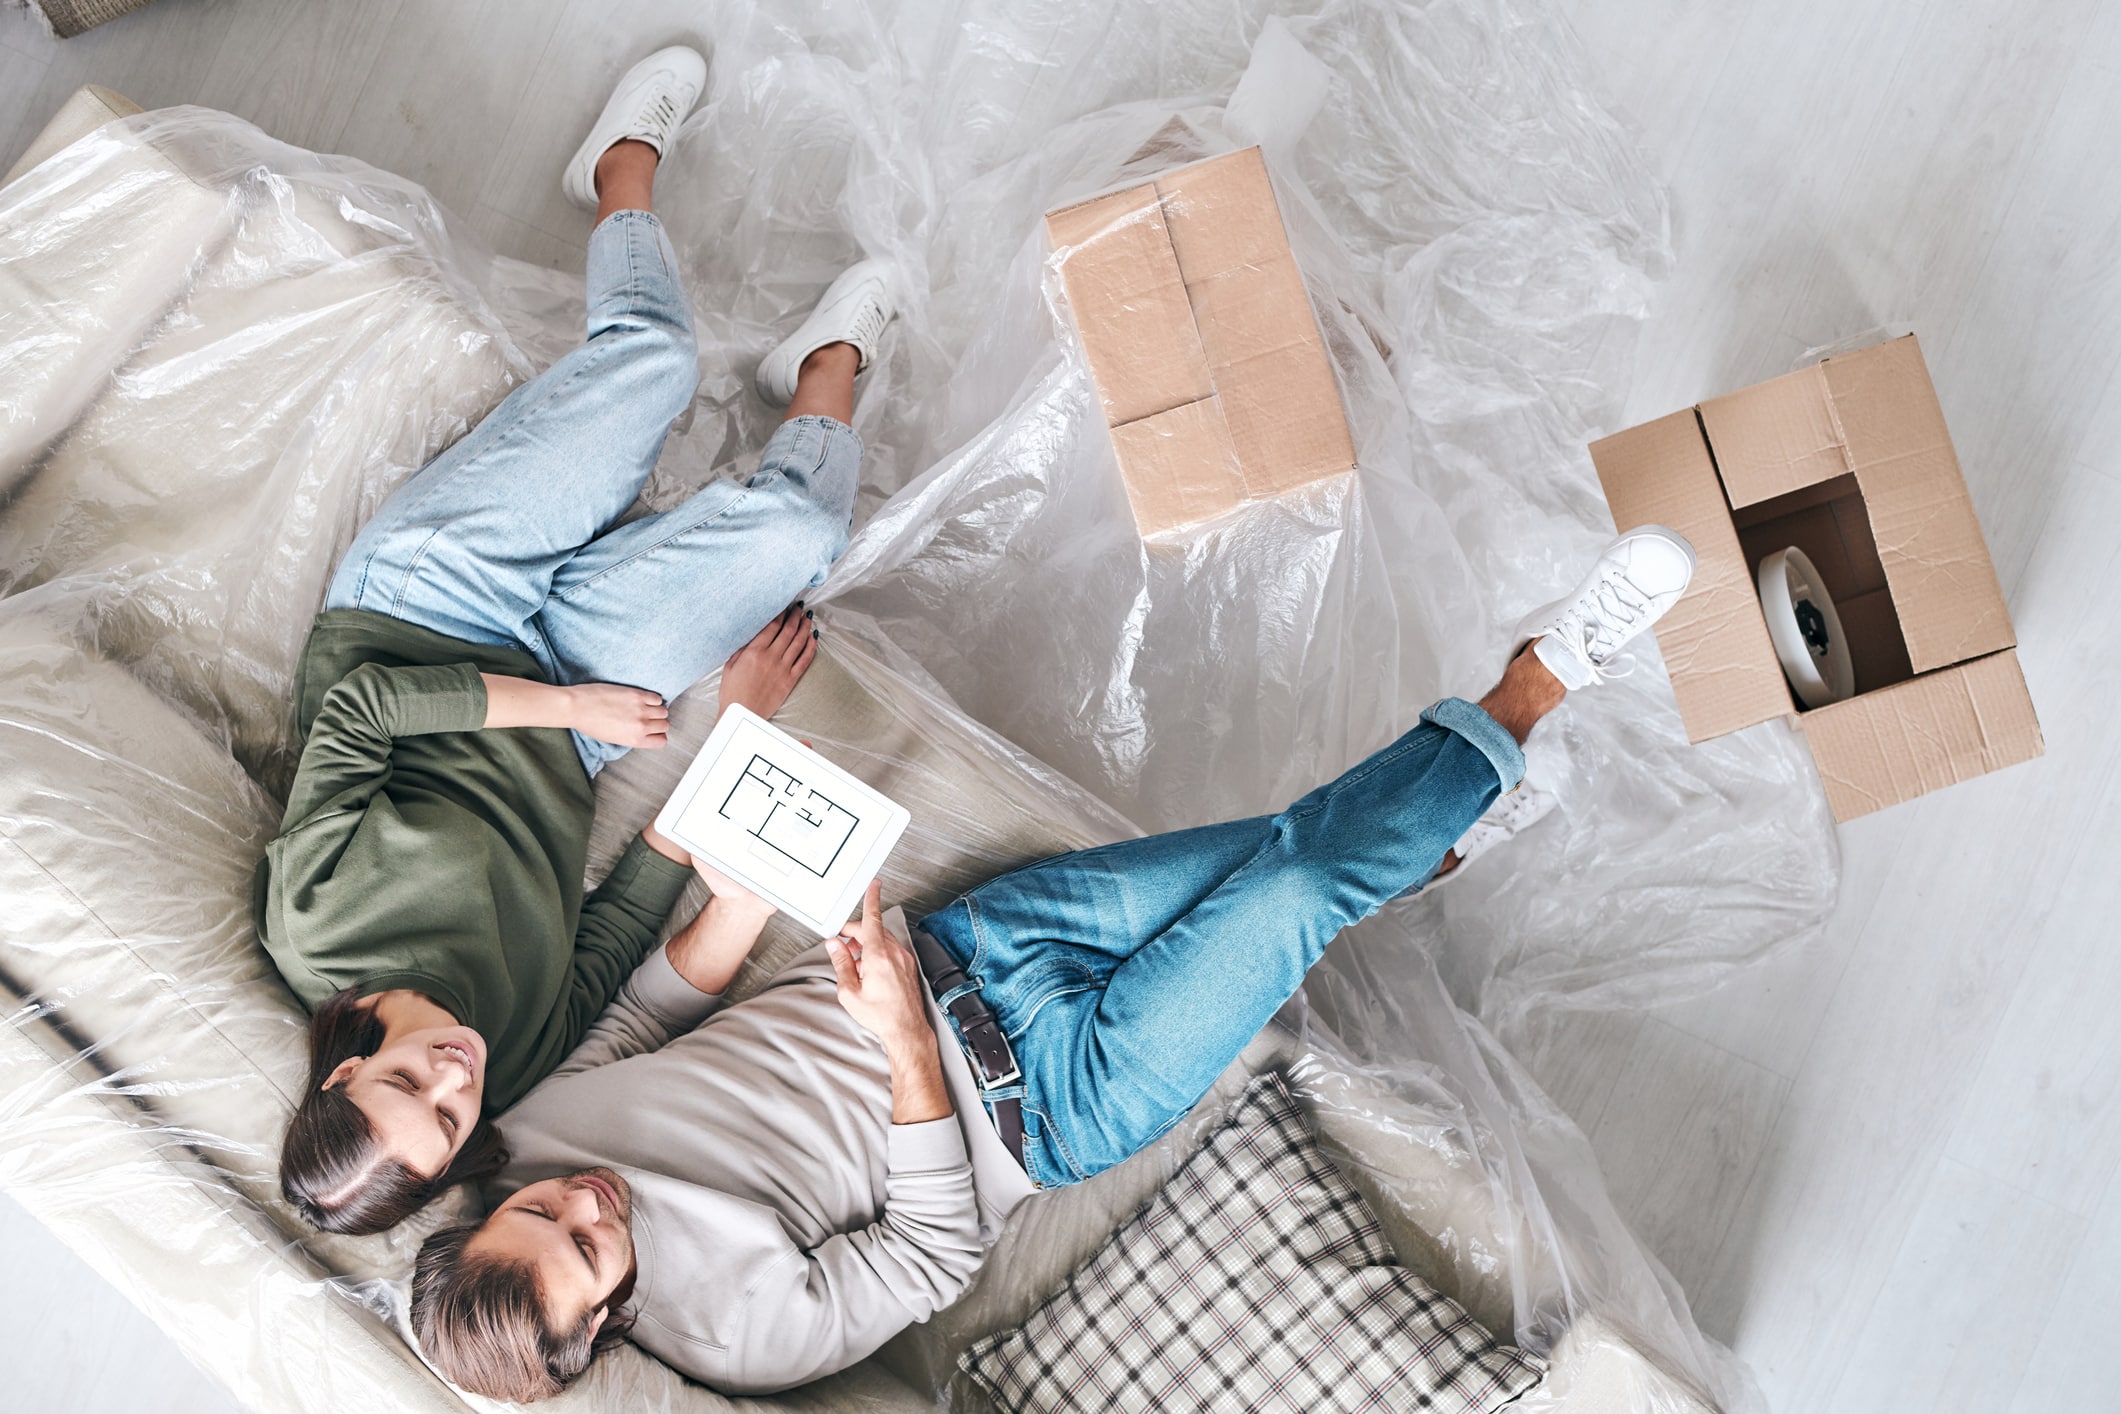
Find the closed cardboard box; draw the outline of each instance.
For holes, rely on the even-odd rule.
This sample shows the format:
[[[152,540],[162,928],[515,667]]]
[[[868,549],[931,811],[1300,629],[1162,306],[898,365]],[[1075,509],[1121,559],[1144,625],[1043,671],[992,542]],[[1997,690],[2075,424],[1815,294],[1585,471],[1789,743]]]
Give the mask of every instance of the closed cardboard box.
[[[2015,656],[2014,633],[1920,348],[1912,335],[1837,357],[1600,440],[1590,450],[1618,526],[1661,522],[1688,536],[1699,560],[1689,591],[1655,629],[1690,740],[1703,740],[1779,716],[1789,716],[1807,739],[1836,818],[1844,820],[2043,753],[2041,732]],[[1837,608],[1856,675],[1854,696],[1806,711],[1792,693],[1772,647],[1754,582],[1761,559],[1790,545],[1801,549],[1818,570]]]
[[[1145,538],[1213,519],[1241,506],[1352,471],[1356,461],[1339,392],[1258,148],[1248,148],[1166,173],[1155,180],[1051,212],[1045,219],[1057,268],[1100,399],[1139,531]]]

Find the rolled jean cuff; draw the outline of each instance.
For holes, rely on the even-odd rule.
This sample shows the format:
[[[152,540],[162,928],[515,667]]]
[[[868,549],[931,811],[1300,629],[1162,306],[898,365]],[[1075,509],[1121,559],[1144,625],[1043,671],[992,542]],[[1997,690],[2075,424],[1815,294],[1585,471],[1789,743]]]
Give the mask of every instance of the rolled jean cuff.
[[[614,227],[616,223],[629,222],[644,222],[653,229],[659,232],[663,229],[660,220],[652,211],[636,208],[621,208],[614,211],[593,227],[592,236],[608,227]]]
[[[1504,794],[1514,790],[1525,774],[1525,760],[1521,749],[1509,732],[1477,705],[1457,698],[1445,698],[1422,712],[1422,719],[1454,733],[1467,740],[1486,756],[1497,773]]]
[[[830,416],[819,414],[805,414],[785,419],[775,433],[776,440],[785,429],[793,437],[804,425],[818,428],[830,440],[838,436],[844,436],[852,445],[852,450],[858,457],[864,452],[859,436],[850,425]],[[762,456],[762,460],[770,459],[772,442],[770,438],[768,452]]]

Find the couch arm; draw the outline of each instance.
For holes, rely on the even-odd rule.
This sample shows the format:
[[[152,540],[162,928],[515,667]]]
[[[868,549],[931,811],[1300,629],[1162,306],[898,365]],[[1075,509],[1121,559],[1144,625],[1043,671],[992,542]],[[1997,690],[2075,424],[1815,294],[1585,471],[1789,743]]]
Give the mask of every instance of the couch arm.
[[[75,90],[0,181],[0,186],[5,186],[69,145],[111,121],[144,111],[139,105],[110,89],[92,84]]]
[[[107,90],[77,91],[22,160],[30,163],[51,144],[68,155],[37,164],[0,187],[0,496],[25,480],[44,451],[70,427],[169,308],[190,286],[196,263],[226,240],[234,226],[235,193],[197,182],[150,143],[129,131],[107,127],[133,105]]]
[[[1547,1378],[1526,1397],[1522,1407],[1529,1414],[1551,1411],[1555,1414],[1718,1414],[1714,1403],[1691,1383],[1668,1370],[1609,1322],[1587,1313],[1573,1321],[1549,1354]]]

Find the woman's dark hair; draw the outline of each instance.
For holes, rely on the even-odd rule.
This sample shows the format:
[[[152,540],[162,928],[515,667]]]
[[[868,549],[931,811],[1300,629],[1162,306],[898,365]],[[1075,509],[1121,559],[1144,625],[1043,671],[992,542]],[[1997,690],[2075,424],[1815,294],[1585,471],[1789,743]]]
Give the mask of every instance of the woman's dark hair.
[[[340,1088],[324,1089],[325,1080],[345,1060],[374,1054],[385,1041],[385,1028],[353,988],[332,995],[315,1010],[310,1029],[310,1069],[305,1091],[287,1130],[281,1161],[281,1192],[307,1222],[324,1231],[354,1235],[380,1233],[404,1220],[454,1184],[480,1181],[498,1172],[508,1159],[498,1128],[482,1114],[454,1158],[438,1175],[426,1179],[381,1149],[366,1115]]]
[[[632,1289],[630,1276],[611,1299],[613,1315],[592,1332],[596,1308],[582,1314],[567,1331],[555,1332],[548,1327],[533,1265],[519,1261],[467,1254],[466,1247],[482,1224],[465,1224],[439,1230],[428,1238],[417,1255],[411,1287],[411,1320],[419,1346],[449,1380],[470,1393],[525,1404],[560,1394],[584,1372],[602,1350],[624,1338],[634,1321],[618,1309]]]

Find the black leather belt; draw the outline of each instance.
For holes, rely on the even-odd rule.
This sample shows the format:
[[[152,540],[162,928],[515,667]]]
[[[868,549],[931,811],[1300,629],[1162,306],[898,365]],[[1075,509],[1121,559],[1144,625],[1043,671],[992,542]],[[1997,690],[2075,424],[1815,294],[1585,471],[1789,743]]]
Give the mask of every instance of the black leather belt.
[[[943,947],[927,933],[915,929],[911,934],[914,949],[931,991],[953,1022],[975,1078],[984,1093],[1021,1083],[1021,1072],[996,1016],[975,987],[944,1003],[942,999],[968,983],[964,971]],[[1012,1096],[986,1100],[994,1124],[1006,1148],[1020,1165],[1023,1161],[1024,1128],[1020,1098]]]

